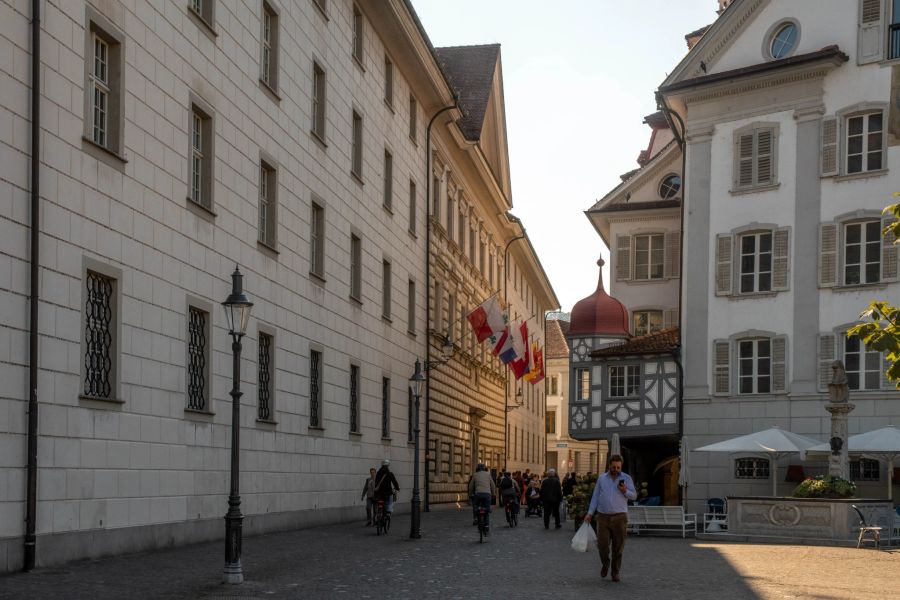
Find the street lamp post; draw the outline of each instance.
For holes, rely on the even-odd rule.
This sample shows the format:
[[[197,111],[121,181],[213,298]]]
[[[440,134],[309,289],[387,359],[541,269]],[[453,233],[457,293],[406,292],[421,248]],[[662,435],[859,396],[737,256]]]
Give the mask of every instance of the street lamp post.
[[[241,339],[245,334],[253,304],[242,290],[242,275],[236,266],[232,276],[233,290],[222,304],[225,310],[229,333],[232,337],[233,367],[232,416],[231,470],[230,492],[228,502],[229,507],[225,518],[225,564],[223,574],[223,582],[233,584],[239,584],[243,582],[241,559],[242,531],[242,515],[240,511],[239,481],[240,413],[240,371]]]
[[[508,414],[511,409],[508,404],[509,394],[509,370],[505,369],[504,394],[504,401],[505,407],[504,418],[504,463],[503,467],[505,470],[509,459],[508,452]],[[508,287],[508,254],[510,246],[516,241],[526,238],[523,226],[523,234],[512,238],[506,244],[504,250],[504,258],[503,267],[504,265],[503,298],[504,306],[508,307],[507,289]],[[513,217],[515,223],[522,224],[517,218]],[[516,408],[522,404],[518,404],[519,405],[511,408]]]

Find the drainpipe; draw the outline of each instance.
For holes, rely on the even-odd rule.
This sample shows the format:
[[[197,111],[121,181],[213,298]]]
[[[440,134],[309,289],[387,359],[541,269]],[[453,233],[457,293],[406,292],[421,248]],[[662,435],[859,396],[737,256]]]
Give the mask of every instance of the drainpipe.
[[[426,135],[426,183],[425,206],[426,228],[426,301],[425,305],[426,315],[426,348],[425,365],[431,364],[431,344],[429,327],[430,323],[431,286],[430,273],[431,243],[431,226],[430,209],[431,193],[430,186],[432,178],[431,173],[431,129],[438,116],[447,111],[457,108],[459,100],[458,94],[453,95],[454,104],[443,107],[434,114],[428,123]],[[424,512],[430,512],[429,487],[430,410],[430,377],[425,378],[425,445],[424,460],[425,464],[424,473]]]
[[[27,446],[26,521],[23,570],[27,572],[35,568],[36,548],[37,453],[38,419],[37,387],[38,383],[38,329],[39,273],[40,197],[39,190],[40,155],[39,137],[40,133],[40,0],[32,0],[32,16],[31,133],[31,227],[30,286],[29,385]]]

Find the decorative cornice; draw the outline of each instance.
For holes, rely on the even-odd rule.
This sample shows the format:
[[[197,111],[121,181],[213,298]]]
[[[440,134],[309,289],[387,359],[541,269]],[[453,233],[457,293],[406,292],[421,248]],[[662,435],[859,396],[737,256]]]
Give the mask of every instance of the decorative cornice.
[[[792,83],[806,81],[825,77],[837,64],[817,65],[814,69],[797,71],[777,77],[767,77],[737,85],[728,81],[712,84],[711,88],[684,97],[684,102],[688,104],[721,98],[779,86]]]

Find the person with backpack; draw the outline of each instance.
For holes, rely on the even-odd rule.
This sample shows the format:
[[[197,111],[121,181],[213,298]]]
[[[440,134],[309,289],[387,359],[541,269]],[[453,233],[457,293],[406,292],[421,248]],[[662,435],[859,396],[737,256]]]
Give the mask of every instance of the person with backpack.
[[[376,502],[380,500],[385,502],[385,509],[388,514],[392,514],[396,492],[400,490],[399,485],[393,473],[389,470],[390,461],[386,459],[382,461],[382,465],[375,477],[375,488],[373,496]]]
[[[509,502],[510,510],[517,514],[519,505],[518,499],[521,494],[520,488],[515,480],[511,476],[510,472],[506,471],[499,482],[500,498],[501,500],[500,505],[505,508]]]

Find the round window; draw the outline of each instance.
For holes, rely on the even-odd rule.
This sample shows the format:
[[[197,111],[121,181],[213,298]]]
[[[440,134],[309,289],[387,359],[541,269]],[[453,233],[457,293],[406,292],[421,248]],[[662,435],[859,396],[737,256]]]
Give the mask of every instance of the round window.
[[[674,197],[679,192],[681,185],[681,177],[677,175],[673,174],[666,177],[661,183],[659,189],[659,195],[664,199],[669,199]]]
[[[793,50],[797,42],[798,33],[797,26],[791,22],[779,27],[772,38],[770,49],[771,56],[775,59],[780,59],[789,55]]]

